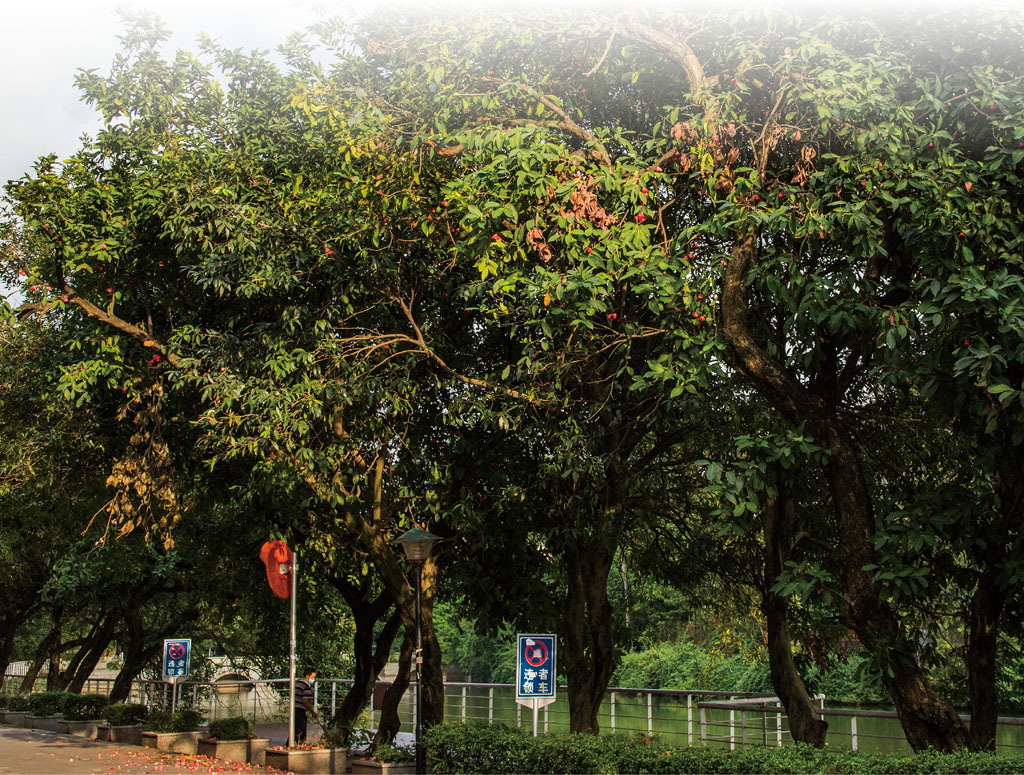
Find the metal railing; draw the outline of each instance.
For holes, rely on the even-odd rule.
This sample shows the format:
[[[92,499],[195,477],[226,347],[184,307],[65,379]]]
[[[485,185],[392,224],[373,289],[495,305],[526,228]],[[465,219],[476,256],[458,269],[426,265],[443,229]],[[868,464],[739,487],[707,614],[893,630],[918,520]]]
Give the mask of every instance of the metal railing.
[[[614,686],[608,692],[598,715],[603,732],[640,732],[661,737],[671,744],[736,748],[741,745],[778,746],[791,744],[786,713],[775,694],[692,690],[658,690]],[[243,714],[255,723],[284,722],[287,718],[287,679],[262,679],[245,681],[183,682],[178,687],[178,703],[201,710],[208,720]],[[829,719],[828,743],[858,750],[909,750],[895,712],[854,708],[828,708],[822,695],[815,698],[819,713]],[[529,726],[529,720],[514,700],[514,687],[509,684],[450,682],[445,684],[445,717],[450,720]],[[352,680],[345,679],[318,679],[314,686],[314,702],[333,716]],[[158,681],[134,681],[129,701],[170,707],[172,697],[170,684]],[[564,685],[557,703],[540,710],[539,729],[544,732],[569,730],[569,716]],[[998,750],[1024,750],[1024,718],[999,717]],[[398,708],[402,731],[414,729],[416,683],[411,682]],[[369,727],[374,727],[381,711],[379,699],[390,682],[379,682],[367,710]],[[101,678],[87,681],[85,691],[108,695],[114,679]],[[5,691],[12,692],[11,682],[5,682]]]

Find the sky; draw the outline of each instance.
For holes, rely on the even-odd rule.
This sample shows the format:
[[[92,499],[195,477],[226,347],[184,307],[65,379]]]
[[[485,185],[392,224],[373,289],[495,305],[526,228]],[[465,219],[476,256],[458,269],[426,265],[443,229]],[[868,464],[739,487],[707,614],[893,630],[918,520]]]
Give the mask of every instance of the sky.
[[[204,31],[229,47],[272,49],[294,31],[300,30],[330,13],[351,14],[365,8],[366,0],[249,0],[77,0],[5,0],[0,6],[0,28],[4,33],[0,43],[0,185],[29,171],[36,158],[53,152],[64,158],[77,150],[82,133],[94,133],[98,126],[97,114],[80,100],[73,80],[78,69],[96,68],[106,73],[120,44],[118,39],[121,29],[117,9],[150,10],[158,14],[173,34],[167,50],[196,49],[196,37]]]
[[[98,125],[96,113],[81,101],[73,80],[78,69],[96,68],[106,73],[119,45],[119,6],[135,10],[148,9],[158,14],[173,33],[167,53],[180,48],[195,49],[196,36],[204,31],[229,47],[272,49],[292,33],[330,14],[354,15],[370,9],[378,0],[142,0],[3,0],[0,10],[0,102],[0,185],[29,171],[36,158],[52,152],[63,158],[77,150],[82,132],[94,133]],[[846,0],[812,0],[816,3],[841,7]],[[903,0],[904,5],[928,4],[923,0]],[[490,0],[489,4],[504,6],[509,0]],[[810,0],[789,0],[798,4]],[[956,3],[968,0],[941,0]],[[869,4],[880,0],[863,0]]]

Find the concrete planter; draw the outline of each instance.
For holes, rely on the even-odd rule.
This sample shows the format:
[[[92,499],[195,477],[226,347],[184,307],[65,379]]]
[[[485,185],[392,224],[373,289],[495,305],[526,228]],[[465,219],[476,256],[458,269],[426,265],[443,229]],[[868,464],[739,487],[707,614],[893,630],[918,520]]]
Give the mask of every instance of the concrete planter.
[[[22,727],[26,726],[27,712],[19,711],[6,711],[4,715],[4,722],[5,724],[17,727]]]
[[[91,738],[96,738],[97,728],[101,722],[100,720],[60,720],[57,725],[57,733],[61,734]]]
[[[265,759],[265,753],[270,743],[270,738],[254,738],[238,740],[224,740],[206,737],[202,737],[198,739],[197,754],[234,762],[255,764],[263,766]]]
[[[416,775],[416,765],[414,761],[398,762],[382,762],[369,759],[350,759],[349,764],[349,772],[353,775]]]
[[[60,715],[48,716],[38,716],[30,715],[27,717],[28,723],[28,728],[56,733],[58,730],[58,723],[64,719]]]
[[[118,726],[107,725],[108,730],[106,740],[110,742],[137,746],[141,745],[141,741],[143,730],[142,724]]]
[[[197,754],[199,737],[202,733],[198,731],[184,732],[158,732],[149,731],[141,733],[141,746],[164,751],[193,755]]]
[[[317,749],[283,749],[268,749],[265,754],[265,766],[279,770],[291,772],[295,775],[346,775],[347,750],[340,748],[329,749],[325,748]]]

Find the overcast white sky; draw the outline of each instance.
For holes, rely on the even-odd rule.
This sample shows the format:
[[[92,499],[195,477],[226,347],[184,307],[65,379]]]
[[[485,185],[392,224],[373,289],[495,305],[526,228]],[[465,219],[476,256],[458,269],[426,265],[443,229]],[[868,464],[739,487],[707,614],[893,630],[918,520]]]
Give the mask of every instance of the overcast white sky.
[[[0,155],[0,188],[7,180],[23,176],[38,156],[53,152],[63,159],[78,148],[80,134],[97,129],[96,114],[80,101],[72,80],[78,68],[98,68],[105,73],[119,45],[117,37],[121,30],[116,10],[119,6],[156,11],[173,33],[169,48],[195,48],[196,35],[205,31],[230,47],[273,48],[292,33],[329,14],[359,15],[378,3],[374,0],[158,0],[0,0]],[[809,3],[841,6],[850,0],[787,0],[791,4]],[[1021,0],[971,0],[986,6],[1012,4]],[[501,7],[517,0],[471,0]],[[902,5],[930,6],[929,0],[902,0]],[[861,0],[862,4],[883,6],[882,0]],[[959,4],[969,0],[938,0],[944,4]],[[569,3],[585,4],[585,0],[562,0]]]
[[[230,47],[270,49],[283,41],[288,34],[322,18],[326,12],[350,14],[365,10],[370,0],[168,0],[78,0],[0,0],[0,145],[0,185],[29,171],[36,157],[52,152],[63,158],[77,149],[82,132],[93,133],[98,125],[93,109],[81,102],[73,83],[78,68],[96,68],[106,72],[119,45],[120,26],[116,8],[150,9],[158,14],[173,33],[170,48],[195,48],[196,35],[205,31]]]

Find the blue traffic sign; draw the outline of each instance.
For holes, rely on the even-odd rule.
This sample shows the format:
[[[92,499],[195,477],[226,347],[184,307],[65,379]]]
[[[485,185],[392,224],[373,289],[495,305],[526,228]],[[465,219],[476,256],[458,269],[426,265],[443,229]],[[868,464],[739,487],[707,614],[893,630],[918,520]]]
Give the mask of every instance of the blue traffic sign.
[[[516,699],[547,698],[554,698],[557,684],[556,675],[556,636],[551,634],[537,635],[518,634],[517,639],[516,690]]]
[[[163,680],[171,681],[188,677],[190,668],[191,639],[168,639],[164,641],[163,654]]]

